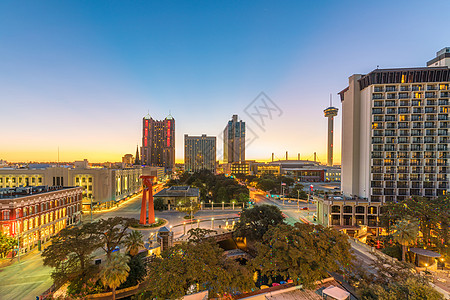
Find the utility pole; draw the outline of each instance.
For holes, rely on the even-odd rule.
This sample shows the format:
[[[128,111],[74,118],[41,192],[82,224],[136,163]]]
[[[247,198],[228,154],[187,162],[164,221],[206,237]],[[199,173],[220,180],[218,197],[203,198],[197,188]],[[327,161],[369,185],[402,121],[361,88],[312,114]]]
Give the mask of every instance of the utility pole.
[[[298,212],[300,212],[299,205],[299,189],[297,190],[298,194],[298,201],[297,199]]]

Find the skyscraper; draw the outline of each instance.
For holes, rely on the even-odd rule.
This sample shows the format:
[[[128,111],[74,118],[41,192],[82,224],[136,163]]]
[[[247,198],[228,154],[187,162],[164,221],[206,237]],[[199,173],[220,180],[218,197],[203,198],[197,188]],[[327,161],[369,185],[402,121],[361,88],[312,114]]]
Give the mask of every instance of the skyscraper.
[[[185,170],[189,172],[193,172],[206,169],[215,172],[216,162],[216,137],[207,136],[204,134],[201,136],[190,136],[186,134],[185,137]]]
[[[449,98],[450,94],[450,48],[445,48],[437,53],[436,57],[427,63],[428,67],[388,69],[377,69],[365,75],[356,74],[349,77],[349,86],[340,92],[342,107],[342,189],[345,196],[364,198],[371,202],[387,202],[403,200],[412,196],[434,197],[446,194],[449,188],[450,160],[449,118],[450,106]]]
[[[155,166],[164,167],[166,171],[170,171],[174,168],[175,162],[175,119],[170,115],[161,121],[155,120],[148,115],[143,118],[143,134],[141,152],[141,164],[149,166]]]
[[[230,120],[225,128],[223,133],[224,139],[224,150],[223,148],[224,156],[224,162],[226,163],[241,162],[245,161],[245,122],[241,121],[238,121],[238,115],[233,115],[231,120]]]

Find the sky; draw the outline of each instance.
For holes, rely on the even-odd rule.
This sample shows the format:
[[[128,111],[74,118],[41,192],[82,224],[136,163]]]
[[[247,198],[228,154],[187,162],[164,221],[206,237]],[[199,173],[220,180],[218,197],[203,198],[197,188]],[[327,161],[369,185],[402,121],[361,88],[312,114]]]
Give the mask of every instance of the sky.
[[[218,136],[218,159],[223,151],[220,135],[229,119],[236,113],[247,125],[247,159],[269,160],[273,151],[276,159],[283,159],[287,150],[290,158],[312,159],[315,151],[319,161],[326,162],[327,122],[323,115],[332,95],[334,107],[342,108],[337,93],[347,86],[349,76],[358,73],[365,74],[377,68],[412,67],[425,66],[438,50],[450,45],[448,31],[450,20],[445,13],[450,11],[450,1],[263,1],[44,1],[22,1],[2,0],[0,7],[0,158],[11,162],[57,161],[59,148],[60,161],[88,160],[92,162],[117,161],[126,153],[134,154],[142,139],[142,119],[148,112],[155,120],[164,119],[170,113],[176,120],[176,161],[183,162],[184,134],[196,135],[205,134]],[[265,94],[276,109],[262,124],[260,118],[251,115],[251,108],[259,104],[261,91]],[[335,163],[340,163],[341,113],[335,119]]]

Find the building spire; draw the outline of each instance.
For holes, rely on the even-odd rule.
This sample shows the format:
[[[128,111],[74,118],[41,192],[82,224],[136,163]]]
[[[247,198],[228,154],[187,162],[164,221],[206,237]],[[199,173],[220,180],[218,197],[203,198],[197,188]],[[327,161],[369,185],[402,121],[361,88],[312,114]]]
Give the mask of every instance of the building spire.
[[[140,165],[139,154],[139,148],[137,144],[136,153],[134,165]]]

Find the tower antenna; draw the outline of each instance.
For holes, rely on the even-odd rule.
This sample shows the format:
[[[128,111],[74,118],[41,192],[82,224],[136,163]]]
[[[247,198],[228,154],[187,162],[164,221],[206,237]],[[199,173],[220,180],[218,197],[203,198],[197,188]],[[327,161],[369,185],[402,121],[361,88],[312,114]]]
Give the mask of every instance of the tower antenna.
[[[330,93],[330,107],[332,107],[332,93]]]

